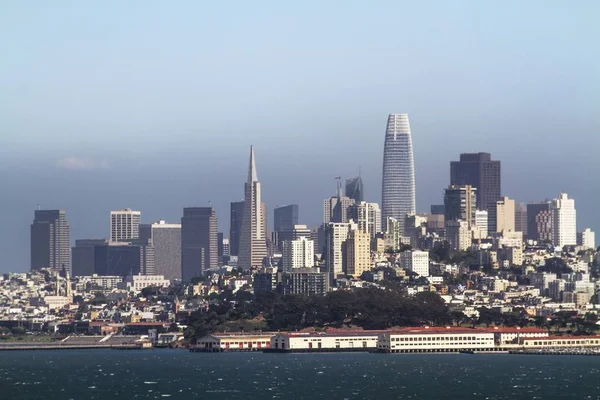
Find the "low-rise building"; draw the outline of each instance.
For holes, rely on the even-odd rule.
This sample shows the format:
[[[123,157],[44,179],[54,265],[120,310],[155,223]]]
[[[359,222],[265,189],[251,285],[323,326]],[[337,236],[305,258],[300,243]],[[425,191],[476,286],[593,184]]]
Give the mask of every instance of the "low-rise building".
[[[210,334],[198,340],[196,345],[192,350],[199,352],[214,352],[237,351],[258,351],[270,348],[272,338],[275,334],[266,332],[265,333],[255,334],[233,333],[220,333]]]

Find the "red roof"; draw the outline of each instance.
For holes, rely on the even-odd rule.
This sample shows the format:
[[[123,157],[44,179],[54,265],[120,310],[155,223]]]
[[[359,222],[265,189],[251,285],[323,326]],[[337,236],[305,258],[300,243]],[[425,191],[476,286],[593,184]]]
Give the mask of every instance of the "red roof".
[[[540,338],[526,338],[525,340],[564,340],[585,339],[600,339],[600,336],[596,335],[597,336],[551,336]]]

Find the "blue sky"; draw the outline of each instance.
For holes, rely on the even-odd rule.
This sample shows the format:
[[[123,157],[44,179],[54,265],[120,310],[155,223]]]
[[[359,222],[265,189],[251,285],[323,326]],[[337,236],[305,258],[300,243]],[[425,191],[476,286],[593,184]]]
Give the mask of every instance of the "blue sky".
[[[142,210],[143,221],[180,219],[183,206],[215,205],[222,230],[227,231],[229,202],[242,198],[250,143],[255,145],[259,175],[269,210],[280,204],[299,203],[301,222],[316,226],[321,217],[322,200],[335,192],[334,176],[353,176],[361,165],[368,200],[380,202],[382,149],[387,113],[409,113],[414,142],[418,211],[440,202],[442,191],[449,181],[449,163],[462,152],[487,151],[503,162],[503,194],[524,202],[554,197],[564,190],[577,200],[579,226],[600,230],[596,158],[600,120],[599,3],[592,1],[418,1],[320,1],[286,2],[276,1],[168,2],[148,1],[46,2],[20,1],[0,4],[0,207],[7,212],[0,230],[0,271],[26,271],[29,261],[29,228],[35,207],[67,209],[73,238],[107,237],[109,210],[126,207]]]

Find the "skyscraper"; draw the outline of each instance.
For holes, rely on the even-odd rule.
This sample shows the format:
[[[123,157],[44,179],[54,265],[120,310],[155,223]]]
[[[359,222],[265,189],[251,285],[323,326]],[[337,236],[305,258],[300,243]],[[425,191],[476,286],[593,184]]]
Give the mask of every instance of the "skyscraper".
[[[374,239],[377,233],[382,232],[381,223],[381,214],[379,204],[374,203],[363,202],[351,205],[348,209],[348,219],[351,219],[358,224],[358,229],[363,232],[369,234],[370,238]]]
[[[496,201],[500,200],[501,196],[501,165],[500,161],[491,160],[491,153],[466,153],[460,155],[460,161],[455,161],[451,162],[450,185],[471,185],[477,189],[477,209],[482,210],[488,210],[492,207],[496,207]]]
[[[550,206],[550,202],[546,201],[544,202],[527,204],[527,239],[539,241],[552,240],[552,228]]]
[[[232,202],[230,206],[230,230],[229,234],[230,248],[230,256],[239,256],[239,248],[242,225],[244,210],[244,201],[239,201],[237,202]]]
[[[181,221],[181,259],[182,281],[189,282],[193,277],[202,275],[207,269],[218,267],[217,220],[215,209],[211,207],[196,207],[192,208],[184,208],[183,217]]]
[[[326,224],[331,222],[340,223],[344,223],[348,221],[348,208],[354,204],[354,200],[340,194],[339,195],[324,200],[323,217],[323,222]]]
[[[567,246],[573,246],[577,245],[576,215],[575,202],[572,198],[571,200],[566,193],[560,193],[559,198],[554,200],[551,204],[551,208],[553,229],[553,245],[560,247]]]
[[[314,242],[311,240],[301,236],[299,239],[291,240],[283,242],[282,266],[284,272],[291,272],[295,268],[309,268],[314,266]]]
[[[245,184],[245,189],[244,210],[239,252],[238,265],[244,269],[248,269],[254,266],[261,267],[263,260],[267,256],[266,217],[266,208],[261,199],[261,186],[258,180],[253,146],[251,146],[247,181]]]
[[[150,225],[150,237],[153,244],[155,255],[155,274],[162,275],[169,280],[181,280],[181,252],[182,248],[181,241],[181,224],[167,223],[161,220]],[[140,236],[142,239],[144,229],[140,226]]]
[[[495,208],[490,208],[489,223],[489,231],[492,232],[515,231],[515,201],[507,197],[504,197],[497,201]]]
[[[345,186],[345,192],[346,196],[354,200],[355,204],[361,203],[364,199],[364,191],[363,182],[360,175],[354,178],[346,179]]]
[[[387,123],[384,146],[382,189],[382,226],[389,216],[396,219],[400,225],[400,231],[403,235],[405,216],[416,212],[415,197],[415,187],[414,164],[411,133],[407,114],[390,114]]]
[[[122,209],[120,210],[110,212],[110,242],[126,241],[139,238],[139,229],[141,221],[141,211],[134,211],[130,209]]]
[[[30,228],[31,266],[31,270],[35,270],[48,267],[60,269],[64,267],[66,271],[70,272],[70,235],[69,226],[66,219],[66,212],[63,210],[36,210],[34,214],[34,220]]]
[[[299,205],[292,204],[278,207],[274,209],[274,231],[277,232],[293,230],[294,226],[298,225],[299,213]]]

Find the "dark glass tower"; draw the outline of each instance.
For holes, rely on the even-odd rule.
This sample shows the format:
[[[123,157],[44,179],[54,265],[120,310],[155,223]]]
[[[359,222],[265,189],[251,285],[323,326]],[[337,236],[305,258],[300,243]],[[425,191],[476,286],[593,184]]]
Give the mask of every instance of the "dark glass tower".
[[[63,210],[36,210],[34,216],[34,221],[30,228],[31,263],[30,266],[31,270],[35,270],[48,267],[60,269],[64,268],[65,270],[70,272],[70,233],[69,226],[66,219],[66,212]]]
[[[466,153],[460,155],[460,161],[451,161],[450,175],[451,185],[469,185],[477,189],[477,209],[482,210],[488,210],[492,207],[496,207],[496,202],[501,199],[501,165],[500,161],[492,160],[490,153]]]
[[[239,248],[242,225],[244,209],[244,201],[240,201],[238,202],[232,202],[230,208],[230,230],[229,234],[230,250],[230,256],[239,256]]]
[[[184,208],[183,218],[181,220],[181,239],[182,249],[181,253],[182,275],[182,281],[189,282],[193,277],[202,275],[207,269],[218,267],[217,218],[215,209],[211,207],[195,207],[193,208]]]
[[[356,204],[360,204],[364,199],[364,189],[362,180],[361,175],[357,177],[351,178],[346,180],[345,190],[346,196],[354,200]]]

